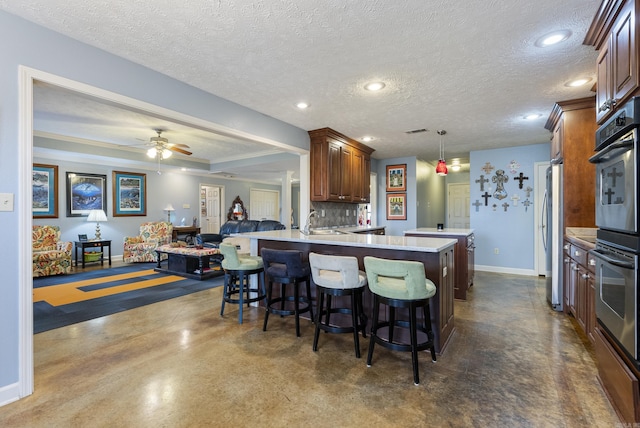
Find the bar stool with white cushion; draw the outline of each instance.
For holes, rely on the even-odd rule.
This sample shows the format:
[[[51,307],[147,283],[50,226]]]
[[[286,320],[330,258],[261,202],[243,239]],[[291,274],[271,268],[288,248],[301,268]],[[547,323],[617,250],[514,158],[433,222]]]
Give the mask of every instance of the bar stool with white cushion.
[[[309,258],[313,281],[316,285],[317,295],[317,313],[313,347],[313,351],[317,351],[320,330],[335,333],[353,333],[356,358],[360,358],[360,349],[358,332],[362,332],[363,337],[367,337],[365,331],[367,323],[367,318],[363,310],[362,297],[367,281],[365,273],[359,270],[357,257],[347,256],[324,255],[311,252]],[[337,313],[351,315],[351,326],[339,326],[331,324],[331,315]],[[332,307],[332,296],[350,296],[351,307]],[[321,321],[324,314],[324,322]]]
[[[390,260],[366,256],[364,262],[369,288],[374,295],[372,328],[367,360],[367,367],[371,366],[374,347],[376,343],[389,349],[401,351],[410,351],[412,355],[413,374],[415,386],[419,384],[418,351],[430,349],[432,361],[436,362],[434,339],[431,323],[429,301],[436,293],[436,288],[432,281],[426,278],[423,263],[415,261]],[[409,328],[409,344],[404,341],[398,340],[398,335],[394,331],[395,327]],[[395,308],[407,308],[409,312],[409,320],[399,320],[395,318]],[[384,322],[379,321],[380,304],[388,305],[389,311],[389,320]],[[418,325],[416,311],[421,307],[423,311],[424,325]],[[380,337],[379,330],[387,327],[387,337]],[[422,342],[418,342],[418,331],[427,337]]]

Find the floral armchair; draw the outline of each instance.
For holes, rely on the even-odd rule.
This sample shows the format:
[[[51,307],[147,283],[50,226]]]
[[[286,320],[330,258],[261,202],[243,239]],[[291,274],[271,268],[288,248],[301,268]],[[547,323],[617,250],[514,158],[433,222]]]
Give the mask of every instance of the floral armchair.
[[[140,227],[140,234],[137,236],[124,238],[124,245],[123,260],[125,263],[144,262],[153,262],[157,261],[157,254],[154,250],[159,246],[170,243],[172,240],[173,224],[166,222],[144,222]]]
[[[72,265],[72,252],[73,246],[72,242],[66,242],[60,241],[60,237],[61,233],[58,226],[38,226],[34,225],[32,228],[32,243],[33,277],[38,277],[70,273]]]

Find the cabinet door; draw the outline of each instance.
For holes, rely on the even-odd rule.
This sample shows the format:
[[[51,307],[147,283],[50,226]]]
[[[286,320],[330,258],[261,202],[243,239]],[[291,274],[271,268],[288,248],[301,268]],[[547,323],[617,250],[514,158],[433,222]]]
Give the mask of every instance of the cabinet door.
[[[613,54],[612,59],[612,81],[613,97],[617,105],[621,105],[623,100],[635,90],[638,86],[638,69],[636,49],[635,8],[635,1],[628,1],[622,9],[614,25],[611,36],[612,50]]]
[[[353,198],[353,202],[360,203],[364,202],[364,187],[363,183],[364,179],[363,175],[363,171],[364,153],[358,150],[353,150],[352,160],[353,176],[353,190],[352,194]]]
[[[612,110],[607,104],[612,97],[612,88],[610,72],[611,68],[611,38],[609,41],[603,45],[597,58],[596,71],[597,76],[596,99],[596,119],[598,123],[602,123],[608,117]]]
[[[576,279],[576,288],[575,305],[576,311],[575,316],[578,323],[585,333],[587,335],[588,313],[587,306],[588,282],[589,275],[586,269],[582,265],[577,265],[578,269]]]
[[[553,133],[551,143],[551,159],[562,159],[563,155],[563,150],[564,128],[564,118],[561,118],[558,123]]]
[[[371,174],[371,163],[370,156],[366,153],[363,157],[363,203],[370,203],[370,196],[371,192],[370,188]]]
[[[342,149],[340,143],[330,140],[328,143],[328,189],[327,200],[338,201],[342,200],[341,182],[342,176],[341,163]]]
[[[341,150],[341,163],[340,200],[350,202],[353,200],[353,171],[352,161],[353,149],[347,146],[343,146]]]

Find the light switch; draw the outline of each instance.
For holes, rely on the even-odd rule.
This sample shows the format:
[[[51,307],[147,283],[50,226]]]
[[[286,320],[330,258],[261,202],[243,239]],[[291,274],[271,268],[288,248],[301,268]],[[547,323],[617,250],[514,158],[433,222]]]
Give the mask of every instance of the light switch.
[[[0,211],[13,211],[14,209],[14,194],[10,193],[0,193]]]
[[[183,209],[190,209],[190,204],[183,204]]]

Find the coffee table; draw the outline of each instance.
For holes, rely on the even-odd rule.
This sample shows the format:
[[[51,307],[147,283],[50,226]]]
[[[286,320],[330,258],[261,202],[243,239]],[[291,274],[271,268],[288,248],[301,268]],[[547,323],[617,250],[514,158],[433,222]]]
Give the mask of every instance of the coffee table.
[[[157,266],[154,270],[160,272],[173,274],[193,279],[203,280],[223,275],[224,271],[219,264],[219,259],[223,256],[218,256],[221,252],[216,248],[204,248],[200,249],[193,247],[173,247],[169,244],[160,246],[155,250],[158,256]],[[162,254],[167,254],[166,260],[162,260]],[[167,268],[162,267],[163,262],[167,262]]]

